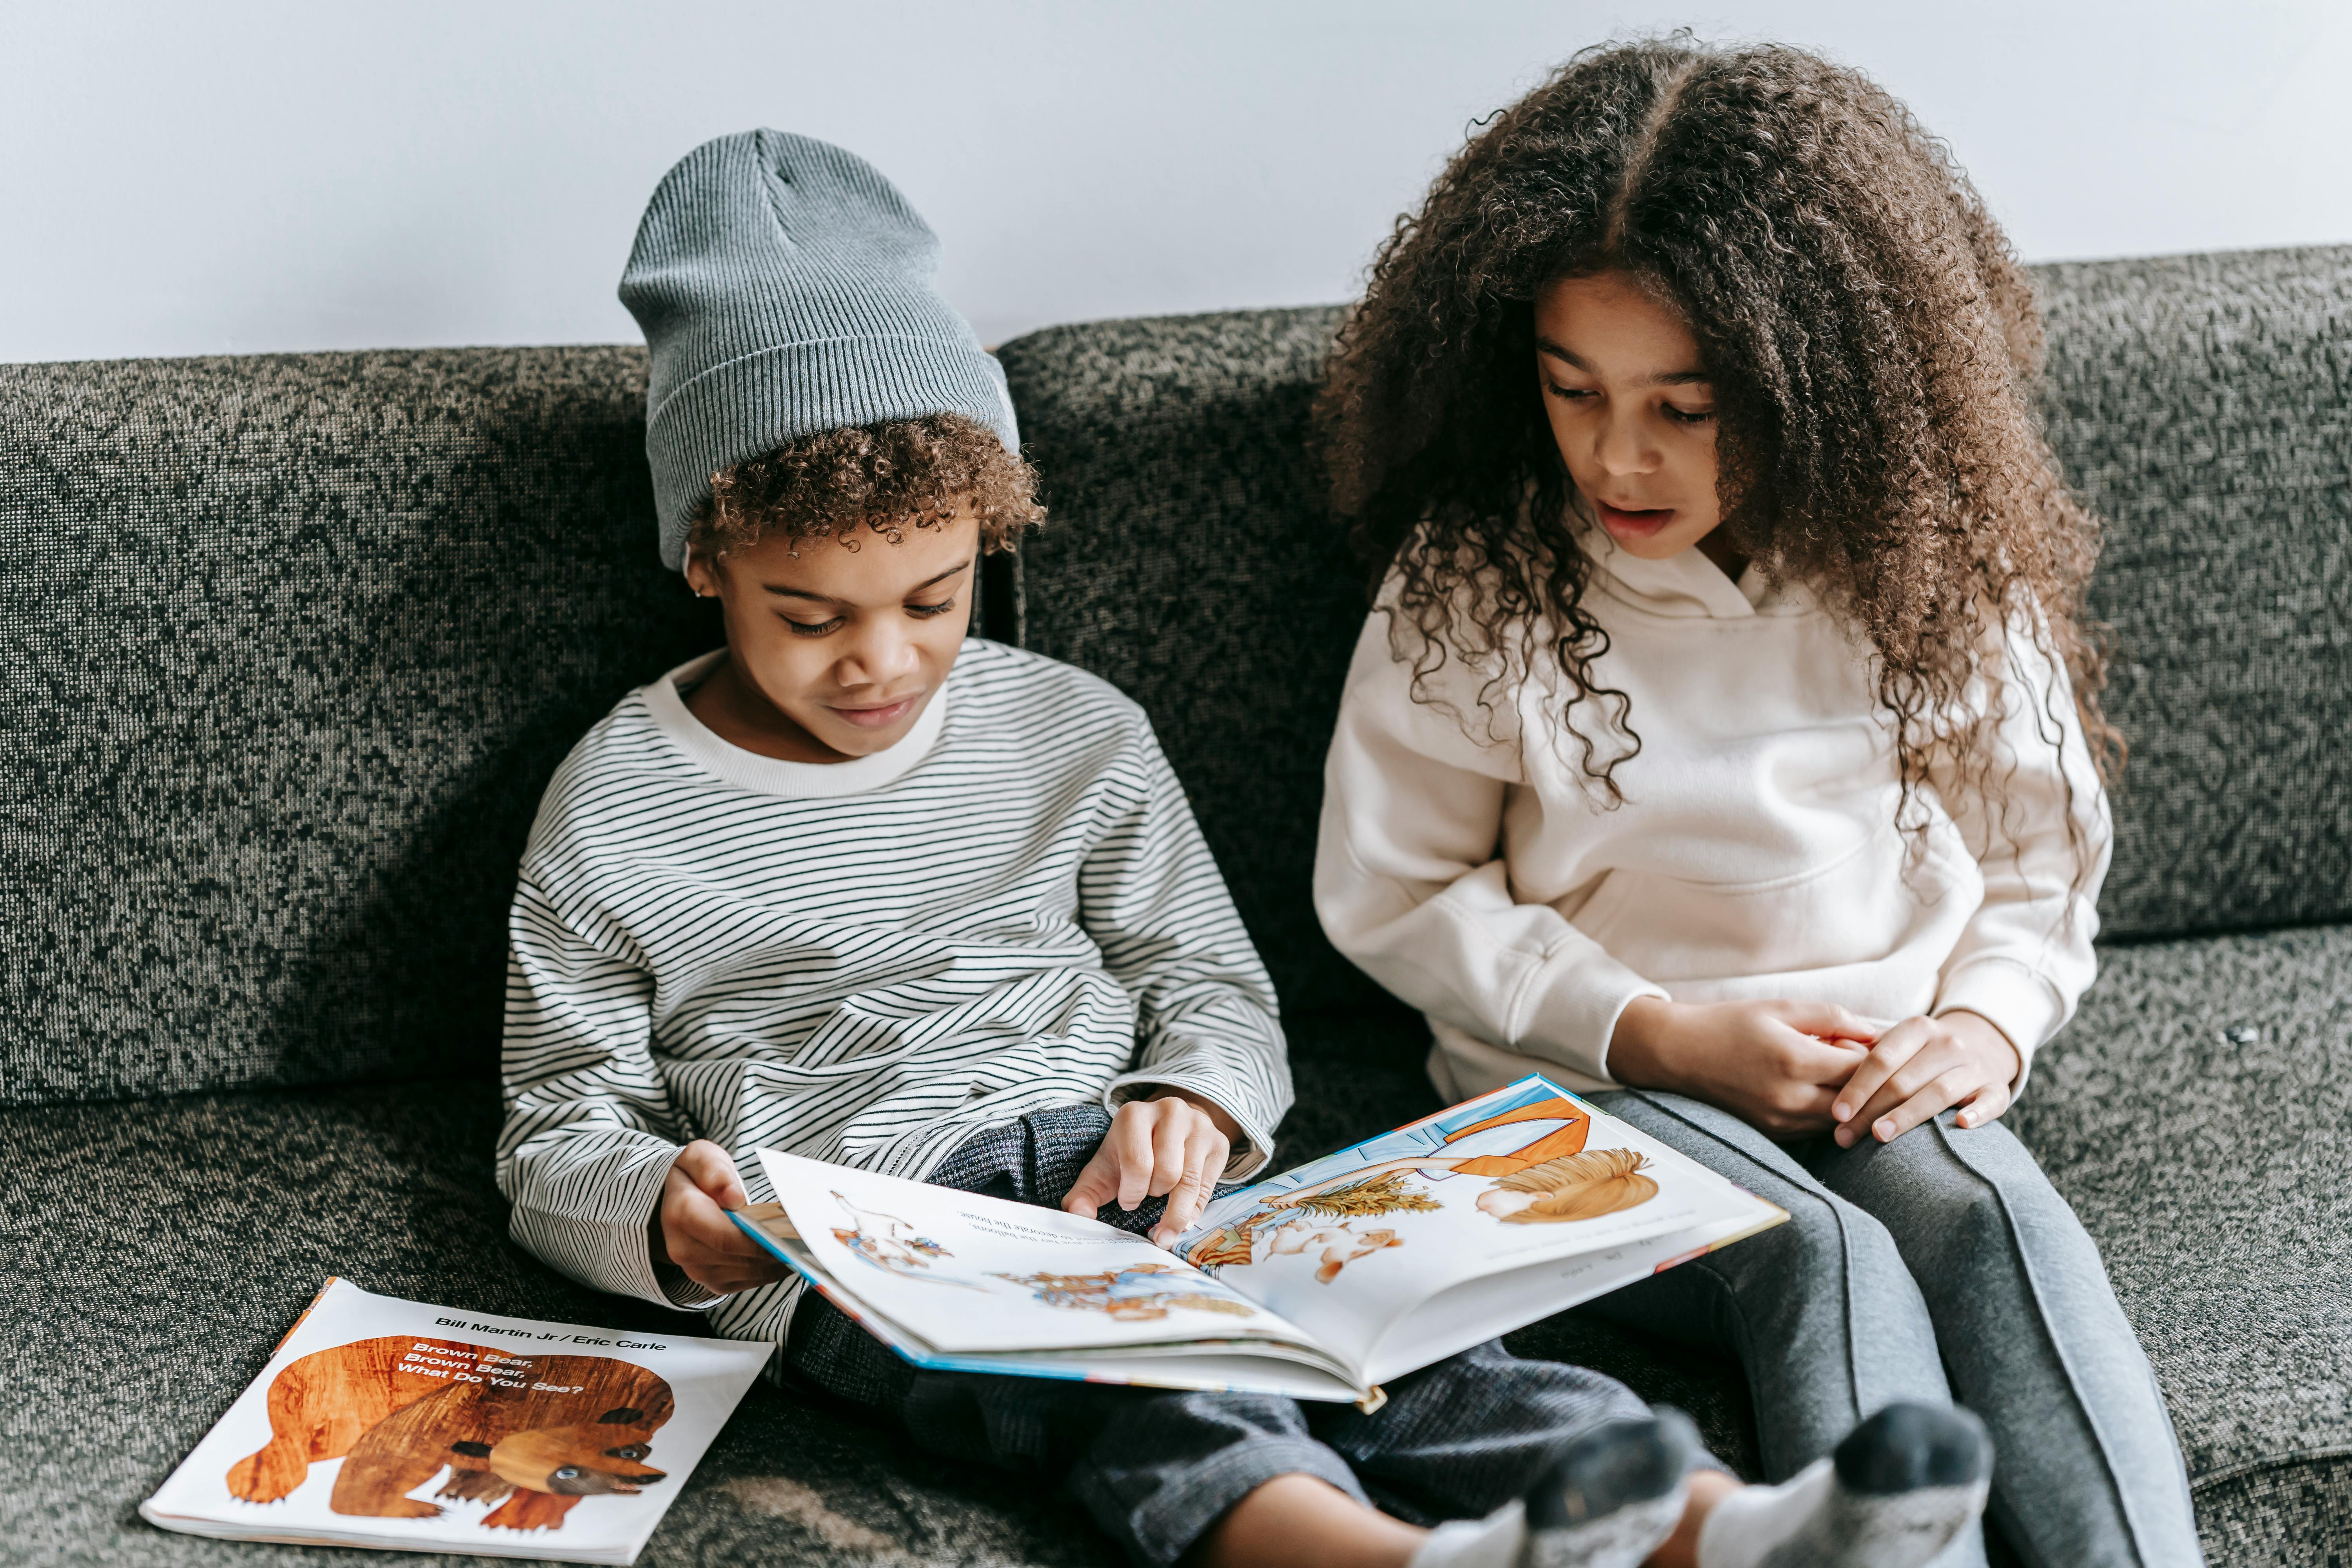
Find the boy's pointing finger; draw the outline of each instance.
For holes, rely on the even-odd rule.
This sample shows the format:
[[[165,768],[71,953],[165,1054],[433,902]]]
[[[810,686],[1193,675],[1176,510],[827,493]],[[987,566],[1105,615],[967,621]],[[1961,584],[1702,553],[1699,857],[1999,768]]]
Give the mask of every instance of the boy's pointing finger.
[[[1154,1125],[1157,1119],[1150,1102],[1131,1101],[1121,1107],[1105,1141],[1104,1152],[1113,1153],[1118,1170],[1118,1204],[1122,1210],[1133,1211],[1150,1194],[1155,1164]]]
[[[1153,1233],[1154,1243],[1164,1247],[1189,1229],[1198,1218],[1214,1184],[1215,1174],[1223,1170],[1230,1151],[1226,1140],[1212,1127],[1205,1126],[1188,1144],[1188,1158],[1181,1179],[1171,1192],[1161,1222]]]

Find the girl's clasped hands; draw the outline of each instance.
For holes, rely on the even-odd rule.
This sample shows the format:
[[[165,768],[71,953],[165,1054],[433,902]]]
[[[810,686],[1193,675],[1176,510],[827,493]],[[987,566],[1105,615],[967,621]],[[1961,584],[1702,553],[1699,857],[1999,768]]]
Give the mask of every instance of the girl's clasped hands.
[[[1957,1009],[1935,1017],[1915,1016],[1884,1029],[1833,1004],[1778,1000],[1687,1005],[1643,996],[1627,1005],[1612,1036],[1608,1066],[1619,1081],[1636,1087],[1669,1089],[1723,1107],[1780,1140],[1830,1133],[1841,1147],[1852,1148],[1867,1136],[1885,1143],[1957,1105],[1963,1129],[1989,1124],[2008,1110],[2022,1066],[2019,1053],[1999,1029],[1976,1014]]]

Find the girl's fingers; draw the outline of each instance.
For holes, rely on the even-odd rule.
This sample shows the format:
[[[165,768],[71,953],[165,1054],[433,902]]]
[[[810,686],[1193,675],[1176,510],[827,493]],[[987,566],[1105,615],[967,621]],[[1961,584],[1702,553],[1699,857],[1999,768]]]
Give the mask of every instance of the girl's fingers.
[[[1765,1131],[1777,1136],[1797,1136],[1819,1132],[1829,1119],[1831,1102],[1834,1090],[1827,1086],[1814,1085],[1779,1097],[1766,1108]]]
[[[1872,1101],[1888,1081],[1918,1053],[1926,1040],[1926,1033],[1907,1022],[1890,1031],[1874,1046],[1835,1097],[1830,1112],[1833,1120],[1843,1122],[1854,1120]]]
[[[1819,1038],[1871,1042],[1879,1038],[1879,1031],[1847,1009],[1831,1003],[1795,1002],[1781,1005],[1779,1013],[1780,1019],[1793,1027]]]
[[[1964,1129],[1984,1126],[1999,1119],[2011,1104],[2011,1092],[2008,1083],[1989,1083],[1973,1096],[1957,1119],[1958,1125]]]
[[[1824,1040],[1791,1027],[1777,1040],[1783,1054],[1782,1076],[1797,1081],[1833,1089],[1846,1081],[1864,1058],[1866,1048],[1854,1042]]]
[[[1891,1141],[1943,1111],[1974,1088],[1979,1080],[1971,1064],[1961,1064],[1936,1078],[1895,1109],[1871,1123],[1871,1134],[1883,1143]]]

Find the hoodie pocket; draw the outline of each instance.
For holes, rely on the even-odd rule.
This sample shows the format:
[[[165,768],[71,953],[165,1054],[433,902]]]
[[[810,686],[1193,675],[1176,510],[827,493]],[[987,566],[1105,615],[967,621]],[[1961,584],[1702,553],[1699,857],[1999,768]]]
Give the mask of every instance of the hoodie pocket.
[[[1659,984],[1787,973],[1880,962],[1909,943],[1955,888],[1944,845],[1933,838],[1919,865],[1906,868],[1906,845],[1891,824],[1831,862],[1787,876],[1751,883],[1709,883],[1652,870],[1624,868],[1611,871],[1573,917],[1573,923],[1622,963]]]

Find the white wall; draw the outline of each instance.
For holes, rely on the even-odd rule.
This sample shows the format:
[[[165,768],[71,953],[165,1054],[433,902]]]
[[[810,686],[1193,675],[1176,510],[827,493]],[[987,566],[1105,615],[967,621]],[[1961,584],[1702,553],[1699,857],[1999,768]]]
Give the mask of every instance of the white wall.
[[[944,236],[947,287],[991,342],[1055,320],[1334,300],[1349,293],[1374,244],[1481,115],[1578,47],[1624,32],[1689,24],[1708,37],[1769,37],[1824,48],[1876,74],[1954,145],[2030,259],[2352,240],[2352,6],[2340,0],[1692,0],[1692,4],[1289,0],[1160,4],[1064,3],[417,0],[370,6],[247,0],[7,0],[0,29],[0,360],[405,345],[614,341],[635,335],[613,294],[643,201],[668,163],[704,137],[765,123],[840,141],[891,174]]]

